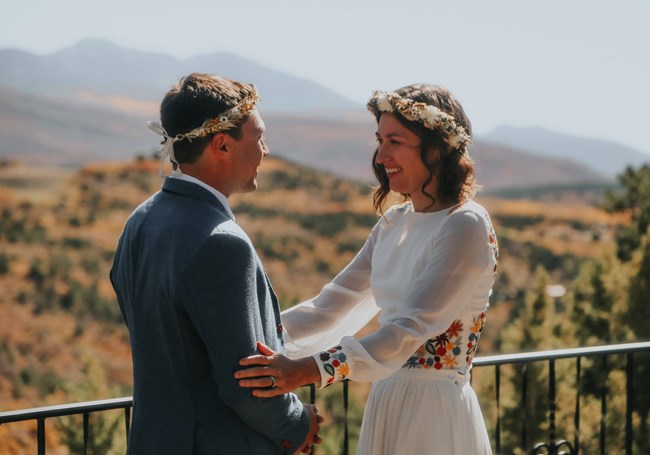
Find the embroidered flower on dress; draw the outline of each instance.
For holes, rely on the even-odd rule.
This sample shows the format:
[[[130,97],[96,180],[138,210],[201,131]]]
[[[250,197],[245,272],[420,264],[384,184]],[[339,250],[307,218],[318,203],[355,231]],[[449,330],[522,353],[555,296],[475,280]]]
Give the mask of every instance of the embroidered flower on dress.
[[[479,316],[475,317],[467,335],[464,332],[464,323],[460,320],[454,320],[446,331],[433,338],[428,340],[421,346],[416,351],[404,364],[401,368],[411,368],[426,369],[433,368],[439,370],[446,369],[451,370],[458,369],[460,362],[458,358],[461,354],[463,350],[460,346],[466,346],[465,361],[468,367],[476,351],[478,342],[486,317],[486,313],[482,312]]]
[[[347,362],[347,357],[343,351],[342,353],[342,347],[339,345],[322,352],[318,356],[323,365],[323,369],[329,376],[326,381],[326,387],[336,382],[344,380],[350,373],[350,368]]]

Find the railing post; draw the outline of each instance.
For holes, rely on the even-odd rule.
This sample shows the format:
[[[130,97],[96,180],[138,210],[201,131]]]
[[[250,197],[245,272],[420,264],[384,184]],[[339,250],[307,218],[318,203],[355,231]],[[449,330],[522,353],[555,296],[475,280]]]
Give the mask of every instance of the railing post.
[[[45,455],[45,418],[37,418],[37,439],[38,451],[38,455]]]
[[[555,367],[555,359],[549,359],[549,390],[548,394],[549,404],[549,440],[552,445],[556,440],[555,414],[556,408],[556,400]]]
[[[501,453],[500,428],[500,366],[498,363],[495,367],[495,388],[496,400],[497,416],[495,432],[496,451],[497,455]]]
[[[125,418],[126,439],[128,445],[130,429],[131,408],[130,407],[126,407],[124,408]]]
[[[344,415],[344,439],[343,450],[342,455],[349,455],[349,438],[348,417],[349,395],[349,391],[348,389],[349,385],[349,381],[343,381],[343,393]]]
[[[528,364],[524,363],[522,367],[522,419],[522,435],[521,446],[524,450],[528,447],[527,426],[527,394],[528,372]]]
[[[84,411],[83,416],[83,451],[84,455],[87,455],[88,451],[89,439],[89,413]]]
[[[546,449],[548,455],[562,455],[568,453],[560,450],[563,446],[567,446],[569,450],[568,454],[573,454],[574,450],[570,442],[564,439],[560,440],[556,439],[556,434],[555,415],[557,406],[556,403],[556,383],[555,362],[555,358],[552,357],[548,359],[549,363],[549,388],[548,392],[549,406],[549,443],[536,443],[532,450],[532,454],[538,454],[542,449]]]
[[[605,455],[606,439],[606,424],[607,402],[607,378],[608,374],[607,367],[607,355],[605,354],[602,358],[602,368],[603,380],[601,392],[601,408],[600,443],[600,451],[601,455]]]
[[[575,453],[578,454],[580,445],[580,409],[581,387],[581,358],[579,355],[576,359],[576,404],[574,418],[574,445]]]
[[[632,450],[633,434],[632,421],[633,405],[632,407],[634,390],[633,385],[634,361],[633,352],[627,353],[626,372],[626,428],[625,433],[626,437],[625,442],[625,451],[626,455],[632,455]]]

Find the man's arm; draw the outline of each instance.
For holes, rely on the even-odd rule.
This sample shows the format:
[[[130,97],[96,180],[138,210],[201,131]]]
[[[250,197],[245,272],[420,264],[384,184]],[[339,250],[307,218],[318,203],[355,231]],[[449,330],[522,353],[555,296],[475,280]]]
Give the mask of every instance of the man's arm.
[[[313,440],[315,416],[298,399],[294,394],[285,394],[269,399],[254,397],[249,390],[239,387],[233,373],[239,368],[239,359],[257,353],[256,341],[265,337],[263,328],[262,313],[270,302],[260,302],[258,296],[259,287],[266,285],[260,272],[253,247],[247,239],[231,233],[217,232],[210,237],[180,278],[177,293],[184,308],[206,346],[221,399],[231,407],[248,426],[267,437],[288,452],[292,452],[302,446],[310,436]]]

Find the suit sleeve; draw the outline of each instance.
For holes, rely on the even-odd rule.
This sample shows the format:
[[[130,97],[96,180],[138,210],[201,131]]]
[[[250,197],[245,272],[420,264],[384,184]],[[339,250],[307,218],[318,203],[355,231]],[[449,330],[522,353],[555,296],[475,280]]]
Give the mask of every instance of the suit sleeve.
[[[262,314],[270,309],[270,300],[261,302],[259,296],[269,296],[264,275],[253,248],[248,240],[235,234],[219,232],[209,238],[184,273],[177,288],[182,306],[191,319],[209,354],[213,374],[221,399],[248,425],[284,449],[293,452],[303,443],[309,430],[309,412],[294,394],[286,394],[268,399],[254,397],[249,389],[241,388],[234,376],[234,372],[239,369],[239,359],[257,353],[256,340],[265,340]]]

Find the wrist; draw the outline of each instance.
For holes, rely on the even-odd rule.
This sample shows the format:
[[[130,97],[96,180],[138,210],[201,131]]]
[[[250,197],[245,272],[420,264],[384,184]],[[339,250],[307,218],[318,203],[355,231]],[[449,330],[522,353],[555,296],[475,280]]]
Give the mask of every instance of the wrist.
[[[318,386],[321,381],[321,375],[316,360],[312,357],[307,357],[300,359],[300,370],[302,374],[303,378],[303,385],[315,384]]]

